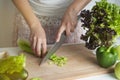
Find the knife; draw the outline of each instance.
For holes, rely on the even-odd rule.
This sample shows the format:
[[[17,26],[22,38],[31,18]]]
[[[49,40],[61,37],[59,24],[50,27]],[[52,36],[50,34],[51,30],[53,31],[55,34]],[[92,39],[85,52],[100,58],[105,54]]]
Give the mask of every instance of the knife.
[[[61,36],[60,41],[55,43],[49,50],[45,56],[46,57],[42,57],[44,58],[40,60],[40,64],[38,65],[40,65],[46,61],[46,60],[50,58],[50,56],[54,54],[60,47],[64,42],[66,38],[66,35],[64,31]]]

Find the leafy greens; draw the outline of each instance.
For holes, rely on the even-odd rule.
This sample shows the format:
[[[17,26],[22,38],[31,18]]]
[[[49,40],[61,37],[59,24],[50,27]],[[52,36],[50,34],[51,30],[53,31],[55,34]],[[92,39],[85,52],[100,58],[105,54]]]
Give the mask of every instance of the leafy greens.
[[[22,53],[21,55],[15,56],[9,56],[5,58],[1,59],[0,60],[0,73],[3,74],[1,73],[6,73],[11,74],[15,72],[20,72],[22,69],[23,71],[23,69],[25,66],[25,59],[26,59],[24,55]]]
[[[112,45],[115,39],[119,36],[120,36],[120,6],[116,6],[118,5],[112,3],[108,3],[107,0],[101,0],[100,2],[96,2],[96,3],[95,7],[94,5],[91,11],[89,10],[82,10],[79,16],[81,17],[81,22],[83,22],[82,26],[86,31],[85,35],[82,35],[81,38],[82,39],[86,42],[86,47],[89,49],[95,49],[96,47],[104,45],[104,46],[108,47]]]

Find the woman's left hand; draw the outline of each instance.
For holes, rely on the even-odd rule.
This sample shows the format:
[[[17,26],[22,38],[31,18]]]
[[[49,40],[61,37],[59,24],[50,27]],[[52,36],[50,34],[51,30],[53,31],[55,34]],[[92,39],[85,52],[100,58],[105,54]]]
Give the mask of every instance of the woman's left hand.
[[[74,10],[70,10],[68,9],[64,15],[62,21],[61,25],[58,31],[56,42],[58,42],[60,40],[61,34],[65,31],[67,36],[69,36],[71,33],[72,31],[73,33],[77,23],[77,15],[75,11]]]

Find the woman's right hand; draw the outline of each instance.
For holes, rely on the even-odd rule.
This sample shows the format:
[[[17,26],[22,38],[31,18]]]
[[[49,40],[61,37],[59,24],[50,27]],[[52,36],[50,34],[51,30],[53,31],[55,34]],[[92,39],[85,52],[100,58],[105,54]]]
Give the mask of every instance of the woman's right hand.
[[[44,30],[41,25],[39,21],[38,22],[38,23],[31,26],[31,33],[30,38],[31,46],[34,52],[37,56],[43,57],[45,54],[47,50],[46,39],[46,35]]]

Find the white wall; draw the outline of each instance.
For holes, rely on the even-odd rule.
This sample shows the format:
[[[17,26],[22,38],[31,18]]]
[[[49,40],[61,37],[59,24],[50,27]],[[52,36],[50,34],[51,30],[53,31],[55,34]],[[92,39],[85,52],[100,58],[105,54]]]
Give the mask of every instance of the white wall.
[[[15,8],[14,5],[11,0],[0,0],[0,47],[7,47],[12,46],[12,40],[13,38],[12,39],[13,29],[13,25],[15,12]]]

